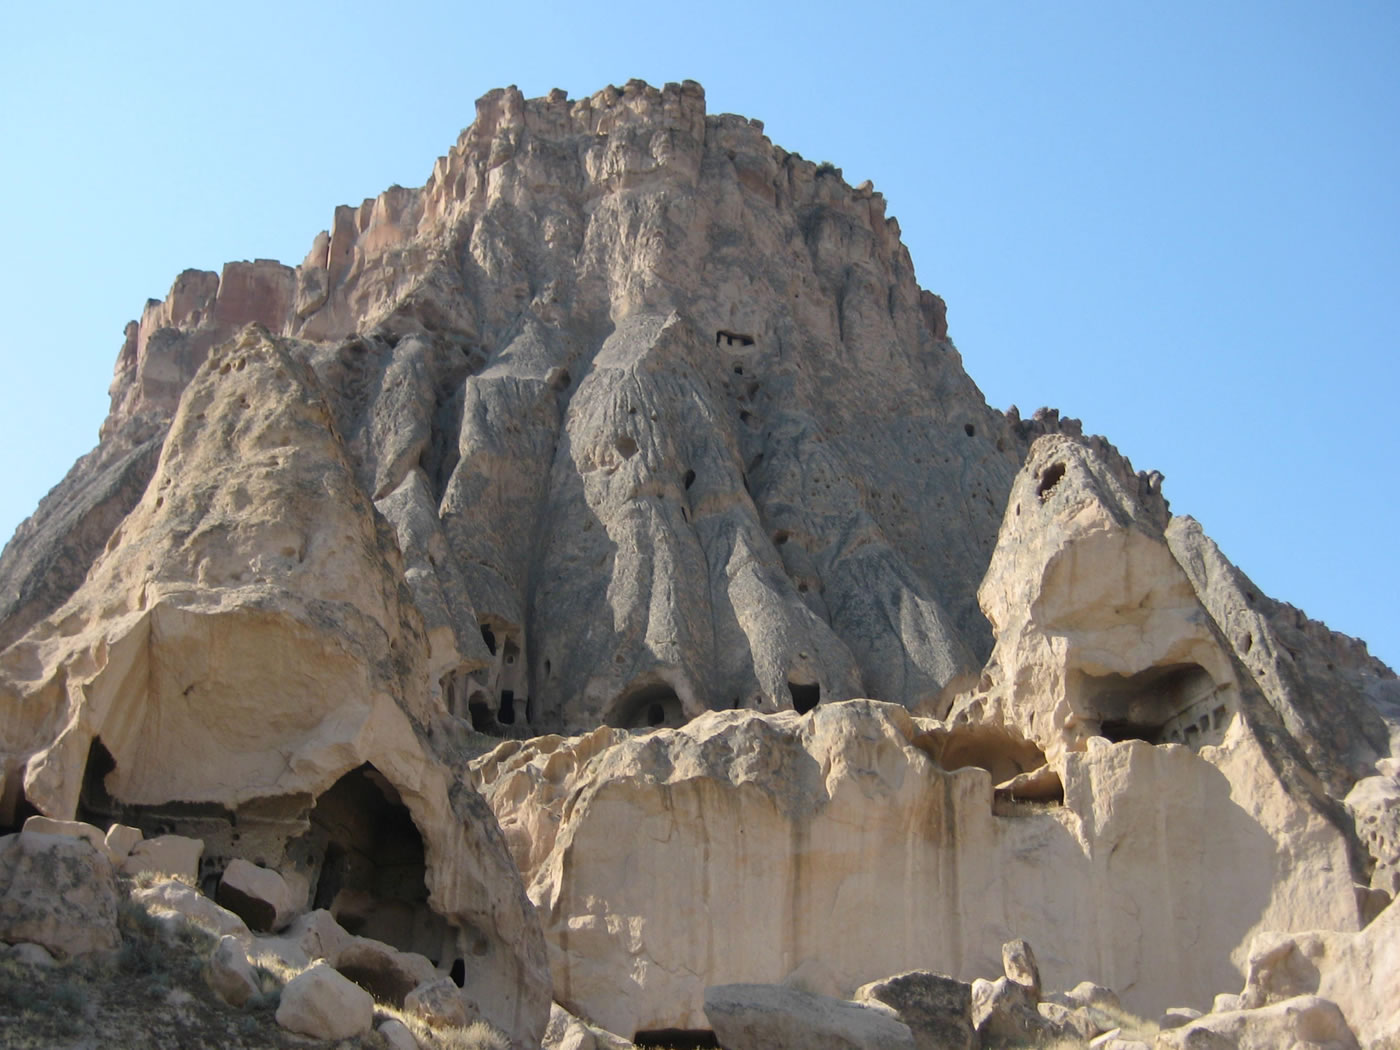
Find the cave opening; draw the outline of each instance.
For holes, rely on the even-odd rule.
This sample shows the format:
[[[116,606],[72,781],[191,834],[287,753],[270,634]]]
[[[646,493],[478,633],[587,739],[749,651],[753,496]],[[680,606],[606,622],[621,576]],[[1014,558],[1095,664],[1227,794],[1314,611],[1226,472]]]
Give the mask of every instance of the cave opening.
[[[117,767],[115,759],[100,737],[95,736],[89,748],[81,784],[76,819],[103,829],[119,816],[119,807],[106,787],[106,779]]]
[[[397,789],[372,765],[367,763],[345,774],[317,800],[309,815],[312,863],[313,907],[328,909],[346,931],[426,956],[442,969],[449,971],[461,957],[456,929],[428,906],[426,852],[423,839]],[[400,995],[410,989],[395,987],[372,988],[358,980],[373,994]],[[389,980],[375,967],[375,974],[359,975],[369,982]]]
[[[498,722],[503,725],[513,725],[515,721],[514,691],[510,689],[502,689],[497,716]]]
[[[1113,742],[1135,739],[1152,744],[1179,743],[1194,747],[1219,742],[1228,723],[1230,708],[1208,671],[1196,663],[1180,663],[1155,667],[1130,675],[1111,674],[1099,676],[1085,675],[1081,684],[1083,709],[1099,721],[1099,734]]]
[[[787,683],[794,709],[798,714],[806,714],[816,707],[820,703],[821,692],[819,683],[800,683],[791,680]]]
[[[482,622],[480,626],[481,635],[490,655],[495,656],[497,651],[497,645],[494,631],[488,623]]]
[[[629,693],[625,693],[614,703],[612,716],[605,719],[606,723],[619,728],[632,729],[646,729],[682,725],[686,721],[681,702],[675,690],[667,682],[654,682],[635,688]]]
[[[468,701],[468,713],[473,729],[482,733],[490,733],[498,727],[495,715],[487,701],[485,694],[479,691],[472,694]]]
[[[985,727],[969,727],[953,731],[947,736],[936,756],[938,762],[946,770],[975,767],[984,769],[991,775],[993,785],[1002,783],[1022,774],[1042,767],[1047,759],[1044,752],[1033,743],[1001,728]]]
[[[633,1045],[644,1050],[662,1050],[667,1047],[671,1050],[710,1050],[721,1047],[713,1031],[705,1030],[670,1029],[656,1029],[654,1030],[639,1030],[634,1034]]]
[[[1036,494],[1043,501],[1047,500],[1050,492],[1055,488],[1065,475],[1066,467],[1065,463],[1055,463],[1043,470],[1036,489]]]
[[[39,815],[39,811],[29,800],[23,791],[23,766],[7,770],[0,788],[0,835],[6,835],[20,831],[29,816]]]

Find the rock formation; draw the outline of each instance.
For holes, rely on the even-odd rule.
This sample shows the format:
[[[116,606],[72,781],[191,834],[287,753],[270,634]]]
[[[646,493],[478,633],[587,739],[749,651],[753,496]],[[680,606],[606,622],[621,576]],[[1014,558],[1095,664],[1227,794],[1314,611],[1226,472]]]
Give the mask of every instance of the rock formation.
[[[297,268],[265,260],[182,274],[127,327],[99,445],[72,468],[0,555],[0,828],[84,819],[109,863],[186,872],[261,931],[323,907],[346,929],[428,960],[453,1018],[460,995],[523,1048],[550,1032],[580,1045],[643,1031],[707,1029],[706,988],[782,982],[843,1003],[869,983],[911,970],[967,981],[999,972],[1002,943],[1029,937],[1050,985],[1095,980],[1141,1012],[1210,1007],[1215,994],[1242,984],[1257,934],[1312,930],[1338,959],[1400,889],[1400,683],[1358,643],[1265,596],[1115,448],[1051,409],[1027,419],[987,407],[949,338],[942,300],[921,289],[882,196],[770,143],[757,120],[707,113],[699,85],[629,83],[580,100],[494,90],[425,184],[340,209]],[[1332,995],[1353,1029],[1370,1024],[1366,1006]],[[220,965],[240,988],[235,952]],[[1287,1018],[1332,1017],[1312,1004]]]

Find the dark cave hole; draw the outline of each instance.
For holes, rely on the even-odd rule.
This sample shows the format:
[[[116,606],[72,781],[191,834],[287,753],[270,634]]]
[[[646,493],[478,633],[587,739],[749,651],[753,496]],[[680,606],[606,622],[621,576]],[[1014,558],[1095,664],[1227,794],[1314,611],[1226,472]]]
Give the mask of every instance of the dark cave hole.
[[[659,1029],[655,1030],[640,1030],[635,1033],[633,1041],[634,1045],[645,1050],[668,1048],[672,1050],[709,1050],[720,1047],[714,1032],[706,1030]]]
[[[497,719],[500,724],[507,725],[513,725],[515,721],[514,698],[514,691],[507,689],[501,691]]]
[[[1200,665],[1189,663],[1154,667],[1132,675],[1085,676],[1083,683],[1084,706],[1101,720],[1098,734],[1114,742],[1136,739],[1153,744],[1180,743],[1195,746],[1205,742],[1208,736],[1223,729],[1228,719],[1229,711],[1209,673]]]
[[[614,714],[606,720],[609,725],[627,729],[654,728],[666,725],[677,726],[684,724],[685,719],[680,699],[674,689],[666,682],[654,682],[635,689],[632,693],[624,695],[613,706]]]
[[[1055,463],[1046,469],[1042,474],[1036,490],[1037,495],[1042,501],[1046,499],[1051,490],[1059,483],[1064,476],[1067,466],[1063,463]]]
[[[310,830],[306,836],[313,857],[321,858],[310,870],[313,907],[328,909],[346,930],[433,959],[449,958],[453,967],[460,961],[459,932],[428,906],[426,847],[409,811],[395,787],[372,765],[367,763],[345,774],[317,800],[309,816]],[[353,974],[338,965],[342,973],[371,992],[398,1004],[415,983],[409,978],[365,959],[364,972]],[[358,960],[345,960],[353,968]]]
[[[637,442],[629,435],[625,434],[621,434],[616,437],[614,444],[617,451],[625,458],[630,459],[638,450]]]
[[[473,694],[468,703],[468,709],[470,720],[474,730],[484,733],[490,733],[496,726],[496,719],[483,693],[478,692]]]
[[[497,649],[497,645],[494,632],[488,623],[482,623],[480,627],[482,638],[492,656],[496,655]]]
[[[975,426],[971,423],[964,424],[964,429],[966,436],[970,437],[975,436]]]
[[[688,469],[684,476],[684,485],[685,489],[689,490],[696,479],[696,472],[692,469]]]
[[[806,714],[818,705],[820,701],[820,687],[819,683],[803,684],[789,681],[788,686],[793,703],[794,710],[800,714]]]
[[[457,987],[461,988],[465,986],[465,963],[463,959],[459,958],[454,961],[451,967],[449,976]]]

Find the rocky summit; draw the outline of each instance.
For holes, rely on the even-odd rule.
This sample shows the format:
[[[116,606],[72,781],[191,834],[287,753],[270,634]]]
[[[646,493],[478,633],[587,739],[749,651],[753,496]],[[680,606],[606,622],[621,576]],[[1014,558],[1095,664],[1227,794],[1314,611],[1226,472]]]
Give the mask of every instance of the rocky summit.
[[[35,1045],[87,1045],[81,1019],[158,1045],[196,1023],[209,1045],[565,1048],[680,1047],[1400,1047],[1400,682],[1363,646],[1264,594],[1106,440],[1048,409],[1028,418],[988,407],[949,337],[943,300],[921,288],[882,195],[771,143],[758,120],[707,113],[700,85],[631,83],[581,99],[494,90],[424,184],[339,209],[298,267],[265,260],[183,273],[125,329],[100,439],[19,528],[0,558],[0,924],[0,1030],[37,1032]],[[112,989],[163,967],[190,980],[135,1010]],[[87,1010],[48,1018],[34,989],[81,983]]]

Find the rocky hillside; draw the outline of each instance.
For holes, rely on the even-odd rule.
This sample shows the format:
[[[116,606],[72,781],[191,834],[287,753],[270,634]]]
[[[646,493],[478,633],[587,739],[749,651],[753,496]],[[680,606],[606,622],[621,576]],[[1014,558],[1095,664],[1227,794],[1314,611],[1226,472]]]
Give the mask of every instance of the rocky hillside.
[[[1253,943],[1281,931],[1356,938],[1400,890],[1400,682],[1360,644],[1261,594],[1190,518],[1172,517],[1157,476],[1049,409],[1026,419],[988,407],[949,338],[942,300],[921,288],[881,195],[770,143],[757,120],[707,113],[699,85],[633,83],[580,100],[494,90],[425,184],[340,209],[297,268],[266,260],[184,273],[126,329],[99,444],[48,495],[0,554],[0,830],[37,815],[199,842],[192,881],[215,893],[239,863],[277,876],[289,898],[280,918],[326,910],[339,924],[449,975],[483,1020],[524,1047],[585,1037],[549,1013],[562,1007],[603,1033],[712,1033],[714,988],[782,984],[837,1001],[902,970],[966,980],[1000,973],[1002,944],[1028,936],[1051,983],[1099,982],[1144,1016],[1177,1005],[1203,1011],[1246,979]],[[1337,1001],[1359,1037],[1400,1036],[1356,1003]]]

